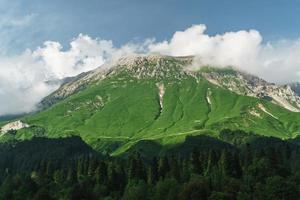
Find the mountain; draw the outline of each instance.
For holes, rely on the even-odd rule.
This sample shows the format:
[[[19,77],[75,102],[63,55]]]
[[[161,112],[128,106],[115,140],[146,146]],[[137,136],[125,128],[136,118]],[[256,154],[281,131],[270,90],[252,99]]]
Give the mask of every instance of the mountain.
[[[114,62],[109,63],[94,70],[66,80],[59,89],[44,99],[40,105],[41,111],[21,118],[21,122],[29,126],[18,130],[14,135],[2,133],[1,139],[6,141],[8,137],[23,139],[39,136],[54,138],[75,135],[81,136],[83,140],[98,150],[116,155],[123,153],[133,146],[142,141],[148,140],[157,142],[161,145],[171,146],[184,141],[186,136],[205,135],[219,137],[219,132],[224,129],[241,130],[267,136],[272,136],[284,139],[293,138],[300,134],[300,97],[288,86],[279,86],[265,81],[257,77],[229,68],[199,67],[199,70],[192,70],[193,57],[175,57],[156,55],[137,55],[122,58]]]

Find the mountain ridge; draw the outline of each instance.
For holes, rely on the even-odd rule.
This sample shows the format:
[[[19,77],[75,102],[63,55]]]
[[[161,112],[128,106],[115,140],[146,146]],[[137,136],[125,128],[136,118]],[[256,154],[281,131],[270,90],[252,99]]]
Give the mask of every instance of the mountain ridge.
[[[184,141],[186,136],[195,135],[208,135],[217,137],[220,131],[227,128],[235,130],[239,129],[267,136],[273,136],[286,139],[295,137],[300,134],[300,114],[293,109],[297,109],[297,104],[292,104],[293,97],[298,98],[289,88],[274,85],[256,77],[237,71],[232,68],[219,68],[203,67],[198,70],[189,70],[194,57],[175,57],[155,55],[149,57],[144,55],[124,58],[81,75],[66,82],[55,92],[43,100],[44,109],[22,118],[22,121],[30,126],[19,130],[13,138],[22,139],[30,138],[34,136],[53,137],[64,137],[74,135],[79,135],[89,144],[101,151],[107,151],[115,154],[119,154],[125,151],[140,140],[149,140],[156,141],[164,145],[173,145]],[[273,100],[276,95],[287,101],[292,108],[288,109]],[[260,96],[254,92],[260,88],[264,88],[265,94]],[[260,83],[255,85],[250,81],[257,81]]]
[[[57,98],[60,100],[70,95],[83,88],[84,88],[84,84],[93,81],[99,81],[108,76],[115,73],[119,70],[126,69],[130,72],[136,75],[137,78],[141,78],[144,76],[159,76],[155,70],[150,72],[154,74],[141,73],[144,71],[142,66],[149,63],[154,64],[156,63],[159,67],[167,65],[169,63],[159,63],[163,61],[170,61],[174,59],[182,62],[183,65],[177,69],[182,73],[187,73],[190,75],[195,76],[199,73],[211,83],[225,88],[242,95],[251,96],[259,98],[271,98],[273,103],[277,104],[293,112],[300,112],[300,98],[297,92],[292,91],[294,87],[287,84],[285,85],[277,85],[273,83],[270,83],[258,77],[245,72],[242,72],[234,68],[228,67],[224,68],[208,67],[199,67],[199,70],[190,70],[189,66],[193,64],[193,56],[177,57],[158,55],[133,55],[135,56],[124,57],[88,72],[83,73],[69,79],[68,81],[64,82],[60,88],[41,101],[42,104],[53,104],[53,99]],[[162,74],[162,78],[166,78],[166,74],[163,74],[164,70],[161,71],[157,70]]]

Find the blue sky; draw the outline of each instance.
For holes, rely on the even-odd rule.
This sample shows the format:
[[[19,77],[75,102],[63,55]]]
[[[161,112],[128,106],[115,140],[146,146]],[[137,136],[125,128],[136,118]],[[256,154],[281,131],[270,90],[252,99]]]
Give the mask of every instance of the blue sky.
[[[298,38],[300,35],[300,1],[294,0],[285,1],[281,0],[189,0],[182,1],[176,0],[63,0],[25,0],[0,0],[0,36],[1,51],[10,53],[22,51],[26,48],[34,48],[40,45],[47,40],[57,41],[65,45],[80,33],[88,34],[89,36],[112,40],[117,46],[125,43],[129,41],[140,41],[146,38],[156,38],[158,41],[170,38],[175,31],[179,30],[183,30],[194,24],[206,24],[208,28],[206,33],[213,34],[241,30],[256,29],[262,34],[265,40],[275,40],[279,38]]]

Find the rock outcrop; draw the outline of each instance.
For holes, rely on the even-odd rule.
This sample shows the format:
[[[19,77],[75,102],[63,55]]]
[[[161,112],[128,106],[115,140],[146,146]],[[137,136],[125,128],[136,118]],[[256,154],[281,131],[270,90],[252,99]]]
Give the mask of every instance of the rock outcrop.
[[[25,123],[21,122],[23,121],[18,120],[18,121],[11,122],[7,124],[2,127],[1,128],[1,133],[4,134],[11,130],[18,130],[24,128],[29,127],[29,125]]]
[[[300,97],[293,91],[289,85],[283,85],[283,86],[270,83],[264,80],[252,75],[242,72],[231,69],[217,69],[206,72],[208,71],[204,72],[201,74],[209,81],[213,84],[218,85],[241,95],[251,96],[268,100],[289,110],[293,112],[300,112]]]

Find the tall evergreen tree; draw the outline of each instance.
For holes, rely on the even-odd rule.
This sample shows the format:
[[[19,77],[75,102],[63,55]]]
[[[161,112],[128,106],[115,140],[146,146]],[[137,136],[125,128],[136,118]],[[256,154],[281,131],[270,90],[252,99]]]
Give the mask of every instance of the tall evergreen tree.
[[[206,168],[205,175],[206,175],[210,174],[212,171],[216,169],[218,161],[217,153],[213,150],[211,150],[210,149],[208,158],[207,162],[207,166]]]
[[[158,162],[156,157],[155,156],[152,160],[151,164],[148,171],[148,183],[151,184],[155,184],[157,182],[159,177],[158,172]]]
[[[172,156],[171,159],[170,164],[171,162],[170,167],[170,173],[171,177],[176,179],[178,181],[182,180],[181,179],[181,174],[179,162],[178,158],[176,156]]]
[[[88,169],[88,173],[87,171],[88,176],[94,176],[97,165],[97,160],[95,156],[91,156],[89,159]]]
[[[107,166],[105,162],[103,161],[101,161],[96,169],[95,175],[96,179],[96,182],[99,184],[107,184],[108,178]]]
[[[162,156],[159,160],[158,170],[158,174],[160,178],[165,178],[165,177],[170,170],[170,167],[168,159],[165,155],[163,158]]]
[[[130,179],[132,180],[137,179],[141,179],[146,181],[146,177],[147,179],[145,168],[142,160],[139,153],[136,153],[135,155],[130,158],[129,176]]]
[[[202,165],[200,159],[200,155],[198,151],[194,150],[191,155],[191,163],[192,171],[193,173],[202,174]]]
[[[83,162],[84,162],[83,158],[79,158],[77,162],[77,179],[78,181],[81,180],[81,179],[84,174],[83,171],[84,173],[84,169]]]

